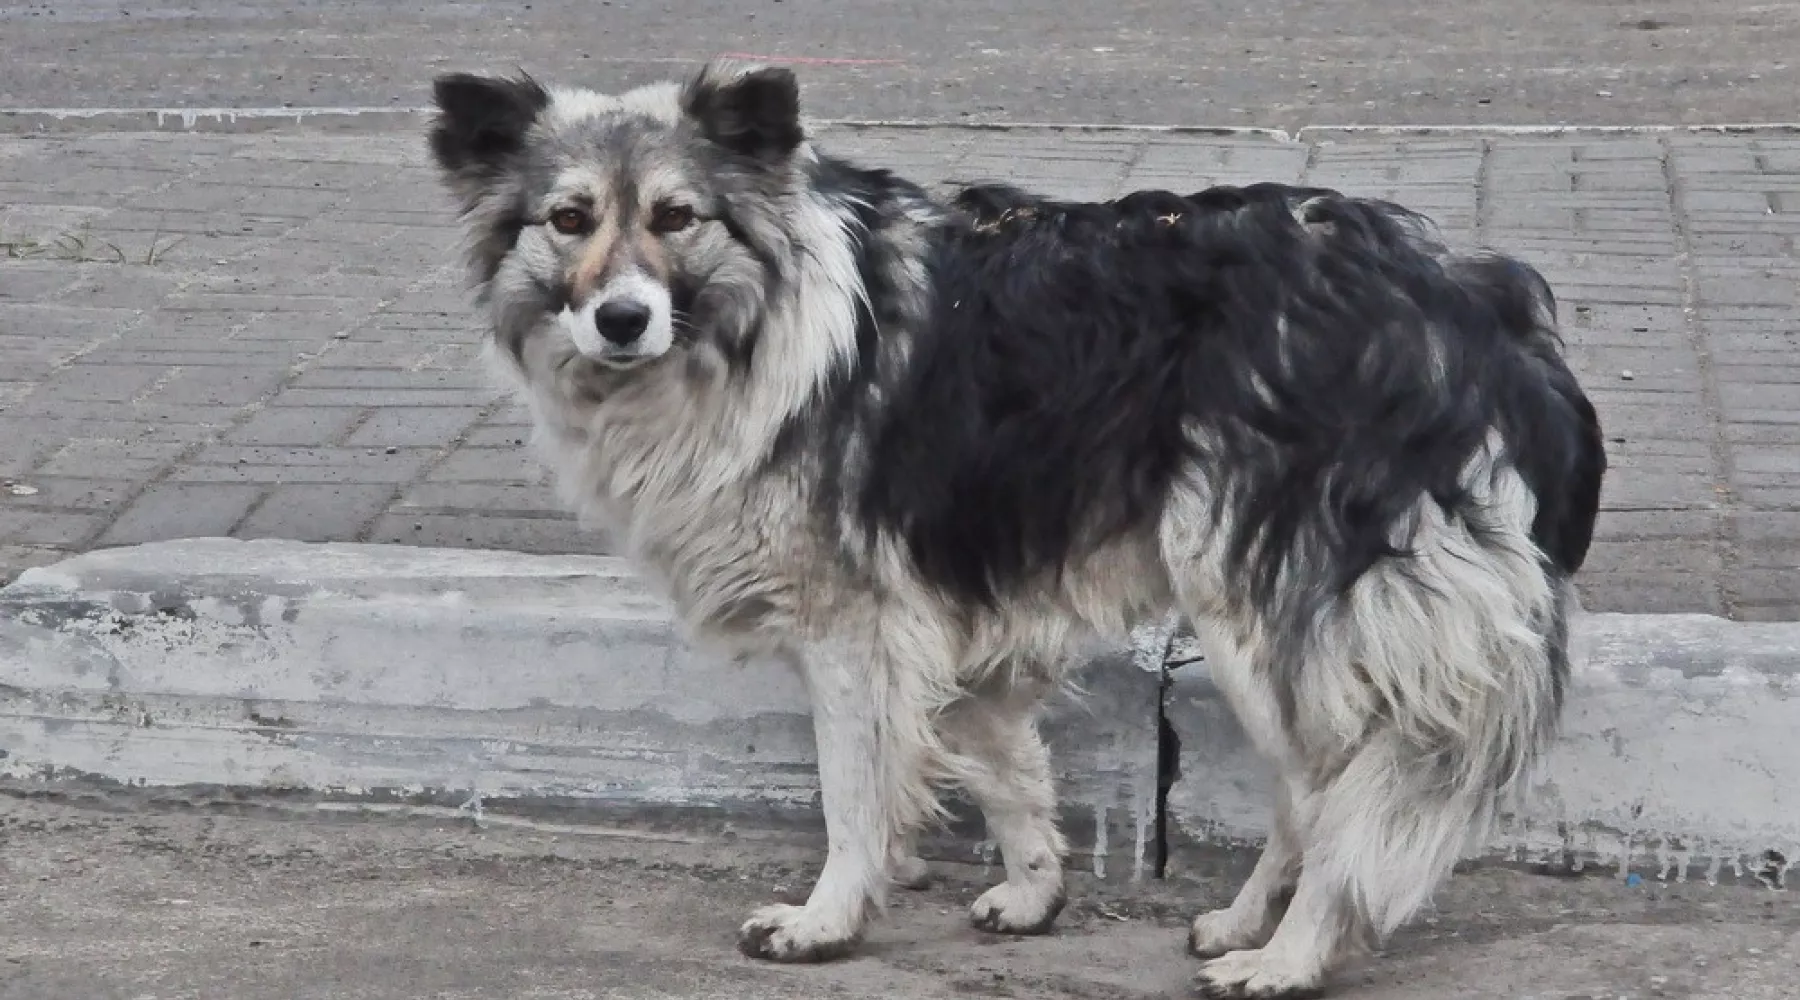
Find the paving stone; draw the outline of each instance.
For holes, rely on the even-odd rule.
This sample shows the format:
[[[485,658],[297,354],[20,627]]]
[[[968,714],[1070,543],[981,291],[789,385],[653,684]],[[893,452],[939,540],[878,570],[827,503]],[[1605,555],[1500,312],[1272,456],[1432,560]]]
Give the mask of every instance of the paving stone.
[[[397,513],[384,515],[377,521],[367,540],[376,542],[468,548],[495,548],[542,554],[613,554],[610,542],[598,534],[580,529],[572,517],[519,517],[463,514],[451,515]]]
[[[1710,536],[1701,535],[1659,540],[1654,546],[1634,541],[1596,540],[1589,553],[1588,567],[1597,574],[1622,573],[1636,575],[1693,574],[1708,578],[1717,578],[1725,561]]]
[[[1800,563],[1794,563],[1779,569],[1744,569],[1731,574],[1728,585],[1748,605],[1757,606],[1771,610],[1800,602]]]
[[[435,450],[418,448],[370,448],[364,447],[286,448],[215,445],[202,449],[193,459],[176,467],[169,475],[170,481],[188,483],[262,483],[279,484],[322,483],[400,484],[412,481],[429,465],[436,454]]]
[[[470,431],[465,443],[472,447],[526,447],[531,439],[532,429],[529,423],[490,424],[476,427]]]
[[[120,262],[0,261],[0,474],[38,492],[0,500],[0,550],[26,557],[88,544],[218,533],[488,546],[535,551],[604,551],[606,541],[581,531],[559,505],[523,441],[530,427],[480,371],[481,327],[457,262],[457,230],[442,199],[416,134],[332,134],[282,128],[253,134],[95,133],[0,139],[9,224],[118,243]],[[1724,612],[1746,618],[1800,617],[1794,559],[1800,540],[1800,144],[1753,136],[1451,137],[1392,139],[1332,134],[1329,142],[1072,130],[991,132],[829,128],[830,147],[933,183],[977,172],[1067,195],[1105,197],[1139,185],[1189,191],[1210,184],[1302,180],[1400,200],[1433,216],[1454,239],[1476,239],[1531,259],[1553,281],[1572,361],[1597,401],[1614,459],[1592,559],[1580,583],[1588,606],[1608,610]]]
[[[8,486],[24,486],[36,492],[21,494],[9,489],[0,494],[0,504],[9,509],[37,509],[112,512],[122,509],[131,491],[128,485],[117,478],[105,476],[90,478],[49,475],[40,470],[18,478]]]
[[[134,366],[106,366],[72,365],[45,378],[38,388],[45,402],[40,407],[54,406],[62,401],[109,402],[129,401],[145,394],[160,381],[170,375],[170,369],[154,365]]]
[[[274,363],[252,366],[202,366],[180,369],[161,383],[149,398],[150,402],[179,405],[213,405],[239,407],[263,399],[278,389],[288,374],[288,365],[283,358],[276,358]]]
[[[224,439],[234,444],[263,445],[317,446],[339,443],[368,411],[359,407],[278,407],[258,411],[226,435]]]
[[[1643,509],[1639,510],[1610,510],[1603,512],[1596,527],[1595,542],[1625,542],[1637,545],[1652,542],[1690,538],[1713,538],[1724,515],[1720,513],[1711,514],[1669,509]]]
[[[1584,608],[1592,611],[1655,614],[1693,613],[1721,615],[1729,611],[1736,615],[1737,605],[1728,608],[1717,579],[1704,574],[1655,572],[1649,573],[1612,572],[1603,577],[1584,578],[1576,585]]]
[[[171,463],[188,446],[179,442],[123,441],[100,439],[79,439],[71,441],[55,452],[37,471],[45,475],[102,479],[110,477],[150,478]]]
[[[521,448],[483,448],[465,447],[458,450],[429,473],[429,480],[437,482],[534,483],[543,479],[542,467],[530,452]]]
[[[392,506],[396,514],[417,513],[463,514],[484,512],[497,515],[538,517],[543,516],[563,516],[567,513],[550,486],[539,483],[442,482],[425,482],[408,487]]]
[[[1748,473],[1740,472],[1733,479],[1734,495],[1744,506],[1756,509],[1789,510],[1800,509],[1800,476],[1786,472],[1774,474]]]
[[[1775,449],[1786,451],[1800,446],[1800,426],[1791,422],[1777,423],[1734,423],[1726,423],[1724,434],[1734,455],[1755,451]]]
[[[0,506],[0,535],[8,539],[10,544],[33,546],[45,546],[67,549],[81,545],[106,523],[105,517],[98,513],[83,513],[20,509]]]
[[[345,440],[351,446],[441,447],[449,445],[458,439],[478,417],[478,413],[462,407],[407,407],[376,411]]]
[[[493,403],[499,396],[498,390],[484,389],[399,388],[389,389],[321,389],[295,387],[286,389],[269,402],[273,406],[296,406],[319,407],[353,406],[372,407],[394,406],[442,408],[448,406],[465,406],[474,411]]]
[[[1762,547],[1774,542],[1778,548],[1792,548],[1800,545],[1800,510],[1767,512],[1744,512],[1736,518],[1735,533],[1739,541],[1749,546]]]
[[[392,499],[393,487],[385,485],[349,484],[301,484],[276,486],[270,490],[267,496],[237,527],[233,534],[242,538],[281,538],[312,542],[355,541],[363,525],[382,513]]]
[[[402,370],[383,368],[338,368],[314,367],[294,378],[290,384],[297,389],[371,389],[380,391],[430,389],[488,390],[493,384],[484,372],[469,370],[445,371]]]
[[[171,483],[152,486],[126,508],[98,539],[99,545],[126,545],[173,538],[226,535],[246,514],[263,493],[262,487],[242,484],[190,483]]]

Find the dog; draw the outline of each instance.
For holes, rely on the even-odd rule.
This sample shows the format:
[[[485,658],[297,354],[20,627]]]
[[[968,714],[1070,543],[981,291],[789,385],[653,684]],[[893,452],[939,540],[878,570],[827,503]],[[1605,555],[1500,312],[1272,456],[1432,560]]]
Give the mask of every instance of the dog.
[[[1050,763],[1036,727],[1040,703],[1066,678],[1074,645],[1178,614],[1206,641],[1213,678],[1279,778],[1271,835],[1239,896],[1191,925],[1201,993],[1235,998],[1317,995],[1340,960],[1402,925],[1447,877],[1461,850],[1493,820],[1555,733],[1566,681],[1573,582],[1591,540],[1606,460],[1598,417],[1563,358],[1553,293],[1539,271],[1499,252],[1452,252],[1424,217],[1391,203],[1272,183],[1076,204],[990,183],[940,197],[903,178],[829,155],[808,138],[794,73],[779,66],[716,60],[681,80],[609,95],[512,76],[438,76],[429,149],[466,230],[472,289],[490,324],[493,362],[533,414],[537,449],[583,522],[604,530],[666,594],[697,641],[792,662],[811,695],[828,853],[807,903],[760,908],[738,930],[743,953],[780,962],[826,961],[853,951],[892,883],[924,878],[913,836],[941,814],[937,791],[958,784],[980,805],[1006,872],[972,907],[974,925],[1004,935],[1046,932],[1067,899]]]

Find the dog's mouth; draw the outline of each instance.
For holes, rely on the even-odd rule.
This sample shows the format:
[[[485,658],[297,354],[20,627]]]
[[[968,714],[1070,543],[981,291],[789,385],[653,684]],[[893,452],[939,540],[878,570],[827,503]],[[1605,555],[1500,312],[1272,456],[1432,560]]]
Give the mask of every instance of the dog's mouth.
[[[645,369],[667,355],[619,355],[593,356],[576,349],[569,349],[553,362],[556,372],[565,374],[585,371],[590,373],[603,372],[612,375],[623,375]]]
[[[623,372],[630,371],[645,367],[658,360],[665,355],[609,355],[587,358],[602,367],[615,371]],[[577,357],[586,357],[578,353]]]

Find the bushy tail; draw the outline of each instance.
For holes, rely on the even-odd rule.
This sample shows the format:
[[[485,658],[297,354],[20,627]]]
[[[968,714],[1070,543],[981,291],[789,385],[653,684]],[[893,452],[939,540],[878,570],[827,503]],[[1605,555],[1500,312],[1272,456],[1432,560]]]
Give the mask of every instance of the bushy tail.
[[[1374,932],[1388,934],[1426,901],[1472,838],[1486,834],[1506,797],[1517,790],[1554,735],[1568,666],[1566,638],[1570,591],[1529,536],[1535,503],[1518,473],[1495,464],[1496,448],[1489,448],[1466,471],[1471,500],[1455,519],[1427,503],[1411,558],[1386,560],[1361,579],[1348,594],[1332,669],[1317,672],[1338,690],[1321,692],[1343,707],[1345,731],[1358,733],[1345,764],[1318,786],[1303,807],[1315,849],[1306,859],[1349,893]]]

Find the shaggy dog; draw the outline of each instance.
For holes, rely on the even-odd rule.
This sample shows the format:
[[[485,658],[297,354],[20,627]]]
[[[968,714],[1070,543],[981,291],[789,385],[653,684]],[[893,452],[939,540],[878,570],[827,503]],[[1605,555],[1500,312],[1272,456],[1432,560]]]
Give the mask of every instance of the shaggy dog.
[[[1423,903],[1554,735],[1566,678],[1571,582],[1588,549],[1606,460],[1595,412],[1560,355],[1552,295],[1537,271],[1503,255],[1450,251],[1421,217],[1391,204],[1274,183],[1068,204],[1002,186],[972,186],[947,202],[896,176],[831,157],[808,140],[790,71],[715,62],[687,80],[611,95],[459,73],[437,79],[432,153],[461,209],[494,359],[533,411],[539,447],[571,505],[611,534],[666,592],[695,636],[792,662],[811,691],[829,854],[808,902],[759,909],[740,928],[741,950],[774,961],[820,961],[852,950],[891,882],[920,876],[911,837],[938,813],[937,786],[958,783],[980,804],[1007,871],[972,907],[975,925],[1004,934],[1045,932],[1064,903],[1063,840],[1036,709],[1068,667],[1070,645],[1179,612],[1209,644],[1213,678],[1280,777],[1269,843],[1235,903],[1196,919],[1190,937],[1208,996],[1287,997],[1315,994],[1348,948],[1391,932]]]

